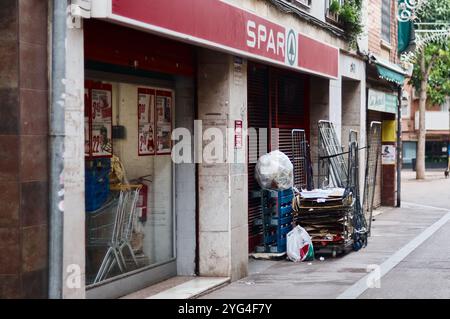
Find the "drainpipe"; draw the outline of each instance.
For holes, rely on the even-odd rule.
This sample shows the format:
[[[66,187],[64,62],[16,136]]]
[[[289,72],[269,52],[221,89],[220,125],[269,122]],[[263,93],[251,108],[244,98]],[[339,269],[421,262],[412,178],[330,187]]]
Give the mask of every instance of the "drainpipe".
[[[401,115],[402,93],[402,87],[400,84],[398,87],[398,99],[397,122],[397,198],[396,207],[401,207],[401,174],[402,156],[401,151],[402,153],[401,126]]]
[[[49,117],[49,125],[50,129],[49,136],[50,169],[49,202],[50,211],[49,226],[49,289],[48,297],[51,299],[61,299],[63,295],[63,208],[64,190],[63,181],[64,158],[65,120],[65,85],[63,82],[65,78],[66,34],[66,17],[67,1],[52,0],[51,67],[51,99]]]

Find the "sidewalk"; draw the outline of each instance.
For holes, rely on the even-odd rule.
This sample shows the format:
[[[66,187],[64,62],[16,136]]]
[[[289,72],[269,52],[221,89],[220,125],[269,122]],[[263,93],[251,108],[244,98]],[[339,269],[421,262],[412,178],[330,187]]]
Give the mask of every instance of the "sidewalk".
[[[263,299],[270,298],[336,298],[345,292],[366,275],[376,265],[380,265],[419,235],[428,227],[436,222],[448,212],[444,209],[425,208],[419,204],[403,202],[401,208],[383,208],[383,214],[377,216],[376,220],[372,224],[372,233],[367,247],[357,252],[352,252],[342,257],[332,258],[330,257],[323,261],[316,260],[310,263],[294,263],[287,261],[269,261],[251,260],[248,277],[202,297],[203,298]]]

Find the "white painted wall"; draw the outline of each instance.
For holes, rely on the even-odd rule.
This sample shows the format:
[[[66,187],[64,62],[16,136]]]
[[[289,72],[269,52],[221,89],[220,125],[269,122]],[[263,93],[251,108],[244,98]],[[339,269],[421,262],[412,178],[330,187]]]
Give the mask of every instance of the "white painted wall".
[[[425,120],[426,130],[444,130],[444,131],[449,129],[449,113],[447,112],[435,111],[427,111],[425,114]],[[415,114],[415,130],[419,130],[419,113],[418,110]]]
[[[334,124],[337,136],[341,143],[344,142],[341,135],[342,125],[342,81],[340,76],[338,80],[330,80],[329,85],[329,120]]]

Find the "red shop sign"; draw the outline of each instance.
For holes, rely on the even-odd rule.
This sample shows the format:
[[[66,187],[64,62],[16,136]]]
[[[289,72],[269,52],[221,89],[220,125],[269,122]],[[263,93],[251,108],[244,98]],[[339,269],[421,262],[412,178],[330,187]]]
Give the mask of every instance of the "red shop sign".
[[[100,16],[109,20],[132,26],[186,42],[211,48],[246,57],[332,78],[338,78],[338,71],[339,49],[306,36],[289,27],[275,23],[224,1],[216,0],[154,0],[150,1],[134,0],[108,0]]]

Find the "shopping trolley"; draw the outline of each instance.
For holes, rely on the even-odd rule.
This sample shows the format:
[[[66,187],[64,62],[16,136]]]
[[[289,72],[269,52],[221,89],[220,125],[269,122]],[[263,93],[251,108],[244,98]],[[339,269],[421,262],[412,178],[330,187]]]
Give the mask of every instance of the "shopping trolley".
[[[99,246],[108,247],[104,257],[93,282],[94,284],[106,279],[116,265],[122,274],[127,270],[126,262],[123,254],[125,249],[129,252],[137,268],[139,266],[131,244],[134,222],[136,218],[136,206],[142,185],[137,185],[122,185],[112,186],[111,189],[116,194],[100,209],[91,213],[88,217],[88,246],[94,247]]]

